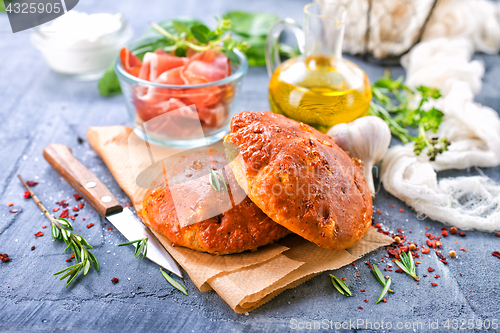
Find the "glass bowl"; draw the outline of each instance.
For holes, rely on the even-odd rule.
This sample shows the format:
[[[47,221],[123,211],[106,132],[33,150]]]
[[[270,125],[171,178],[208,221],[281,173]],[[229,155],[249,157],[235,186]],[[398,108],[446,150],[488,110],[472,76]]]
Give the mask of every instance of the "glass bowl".
[[[133,34],[132,28],[121,13],[103,8],[98,7],[81,13],[90,14],[109,14],[118,16],[121,25],[119,29],[113,32],[101,35],[96,39],[88,40],[80,36],[71,38],[66,35],[62,35],[50,30],[50,25],[54,23],[52,21],[42,26],[38,26],[33,29],[31,35],[31,42],[42,54],[50,68],[58,74],[80,80],[95,80],[100,78],[119,52],[121,48],[129,42]],[[64,19],[64,16],[58,19]]]
[[[238,59],[238,63],[231,62],[231,75],[220,80],[196,85],[174,85],[158,83],[144,80],[130,74],[123,68],[120,59],[116,59],[115,68],[123,94],[128,112],[134,127],[134,132],[144,140],[158,145],[177,148],[189,148],[208,145],[218,141],[229,132],[229,126],[232,116],[237,113],[238,103],[238,94],[240,90],[242,80],[248,69],[248,62],[244,54],[239,51],[234,51]],[[131,52],[135,54],[134,50],[141,51],[141,45],[132,45]]]

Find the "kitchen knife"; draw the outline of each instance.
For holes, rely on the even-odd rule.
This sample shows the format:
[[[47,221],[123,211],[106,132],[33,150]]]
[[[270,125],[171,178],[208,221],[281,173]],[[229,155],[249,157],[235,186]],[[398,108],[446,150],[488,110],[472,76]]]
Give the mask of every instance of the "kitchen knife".
[[[51,166],[102,216],[104,217],[130,241],[148,237],[147,258],[182,278],[182,274],[177,264],[152,233],[129,208],[123,208],[106,186],[88,169],[81,163],[75,157],[68,146],[61,144],[51,144],[46,146],[43,153],[44,157]]]

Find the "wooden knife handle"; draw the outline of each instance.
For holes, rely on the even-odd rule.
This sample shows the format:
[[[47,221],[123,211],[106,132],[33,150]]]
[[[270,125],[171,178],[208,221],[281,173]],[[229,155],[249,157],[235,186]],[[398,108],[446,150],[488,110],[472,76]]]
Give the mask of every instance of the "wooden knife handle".
[[[123,208],[117,200],[105,185],[86,167],[74,156],[68,146],[61,144],[51,144],[46,146],[43,152],[43,156],[52,167],[101,215],[106,216],[121,212]]]

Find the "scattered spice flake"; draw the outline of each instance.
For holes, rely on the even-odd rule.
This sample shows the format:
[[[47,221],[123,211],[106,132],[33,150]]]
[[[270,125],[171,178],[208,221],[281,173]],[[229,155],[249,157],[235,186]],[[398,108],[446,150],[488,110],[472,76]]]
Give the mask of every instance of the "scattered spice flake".
[[[38,183],[37,181],[29,180],[27,181],[26,182],[26,183],[29,187],[33,187],[39,184]]]
[[[69,205],[70,204],[65,201],[67,200],[63,200],[57,204],[60,204],[58,205],[62,206],[63,209],[67,208]]]
[[[69,258],[64,260],[67,262],[71,262],[73,261]]]
[[[423,248],[421,251],[422,253],[427,254],[429,253],[429,249],[427,248]]]
[[[78,206],[79,209],[83,209],[84,207],[84,203],[79,203]]]
[[[40,231],[34,234],[35,236],[35,237],[39,238],[37,237],[41,237],[45,234],[44,233]]]
[[[448,235],[448,231],[446,230],[442,230],[442,235],[443,237],[447,237]]]
[[[461,273],[459,273],[462,278],[463,274]]]
[[[427,274],[423,274],[423,277],[427,277]]]
[[[460,251],[464,251],[467,252],[468,250],[464,248],[459,248]]]
[[[55,212],[59,211],[60,209],[60,207],[55,207],[57,208],[53,208],[52,211]]]
[[[77,141],[80,145],[81,144],[85,141],[80,137],[77,137]]]
[[[445,260],[446,258],[440,251],[436,251],[435,253],[440,259]]]
[[[500,237],[500,233],[496,233],[495,236],[496,237]]]
[[[79,211],[79,208],[78,207],[74,207],[73,206],[72,211],[77,212]]]
[[[441,276],[436,274],[435,274],[434,278],[439,278]]]
[[[386,303],[387,303],[387,302],[386,298],[383,298],[382,301]]]
[[[87,219],[83,218],[82,217],[82,221],[85,221]]]
[[[89,223],[89,225],[88,223],[86,227],[89,228],[93,227],[95,225],[93,223]]]
[[[492,252],[492,255],[500,259],[500,252],[499,251],[496,251]]]
[[[8,202],[7,206],[8,204],[8,207],[12,207],[14,204],[12,202]],[[500,234],[496,234],[499,235],[500,235]]]
[[[460,242],[456,241],[455,240],[455,244],[458,244]]]
[[[435,269],[431,267],[428,267],[427,271],[428,269],[428,272],[432,272],[436,270]]]
[[[449,263],[445,260],[441,259],[440,261],[445,264],[447,264]]]
[[[373,267],[369,262],[365,262],[366,266],[367,264],[369,268],[372,269],[373,269]]]
[[[377,209],[377,214],[381,215],[382,213],[380,209],[378,211]]]
[[[352,262],[352,265],[355,266],[357,264],[354,262]]]
[[[5,254],[0,254],[0,259],[2,262],[6,262],[5,263],[10,261],[11,260],[8,255],[7,253],[3,253]]]
[[[73,259],[75,257],[74,253],[70,255],[72,256],[69,257],[69,259]]]
[[[113,230],[113,227],[108,227],[108,230]]]
[[[359,306],[358,309],[363,310],[363,307]]]
[[[72,220],[75,220],[75,216],[72,215],[68,217]]]
[[[381,224],[379,223],[377,223],[377,225],[376,223],[374,227],[377,228],[381,228]]]
[[[356,277],[360,277],[360,275],[359,274],[355,274]]]
[[[68,218],[69,214],[69,210],[68,209],[64,209],[59,216],[59,218]]]
[[[366,303],[368,303],[368,300],[366,299],[363,301]]]
[[[404,210],[403,209],[399,209],[400,214],[401,213],[404,213]]]
[[[46,229],[46,227],[48,226],[44,225],[43,224],[42,229]]]
[[[9,210],[10,213],[16,213],[20,210],[15,209],[13,210]]]
[[[346,277],[342,277],[342,279],[340,280],[345,281],[346,279]]]
[[[115,284],[119,282],[118,278],[114,277],[111,279],[111,281],[114,285]]]
[[[35,248],[37,247],[33,246],[31,247],[31,251],[35,250]]]
[[[466,235],[466,233],[461,231],[457,233],[460,235],[458,236],[465,237]]]
[[[398,269],[395,270],[396,273],[403,273],[403,270],[398,268]]]
[[[431,235],[431,233],[426,233],[426,235],[425,233],[426,237],[430,237]]]
[[[458,230],[457,229],[456,227],[451,227],[450,230],[451,235],[452,234],[456,234]]]
[[[365,289],[362,289],[359,291],[364,292],[365,292]]]
[[[394,205],[390,205],[391,209],[392,208],[396,207]]]
[[[78,193],[74,193],[76,194],[73,194],[75,200],[78,201],[82,199],[82,198]]]
[[[437,283],[429,283],[433,286],[436,287],[437,285]]]

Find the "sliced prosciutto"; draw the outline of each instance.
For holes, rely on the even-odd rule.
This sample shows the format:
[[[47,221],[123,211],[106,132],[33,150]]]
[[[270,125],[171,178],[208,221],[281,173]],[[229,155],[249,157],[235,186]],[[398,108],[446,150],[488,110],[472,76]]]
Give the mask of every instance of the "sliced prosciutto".
[[[142,63],[140,59],[139,59],[134,55],[126,48],[122,48],[120,54],[120,58],[123,68],[130,74],[138,77],[141,69]]]
[[[153,53],[149,52],[144,55],[143,62],[140,72],[138,77],[145,80],[154,81],[163,73],[174,68],[184,66],[188,63],[189,59],[184,57],[177,57],[169,54],[160,49]]]
[[[127,72],[144,80],[162,84],[175,85],[175,89],[170,88],[139,85],[134,88],[134,102],[141,122],[155,122],[154,130],[164,130],[175,136],[180,136],[198,131],[200,122],[203,129],[219,128],[223,126],[228,116],[229,104],[232,99],[233,90],[232,86],[224,85],[195,88],[189,86],[204,84],[221,80],[232,74],[229,59],[222,53],[212,49],[204,52],[194,53],[191,49],[188,53],[189,57],[178,57],[160,50],[146,53],[142,62],[127,49],[123,49],[120,56],[123,66]],[[196,108],[189,108],[192,104]],[[158,116],[158,123],[154,120]],[[180,119],[186,119],[180,123]],[[169,116],[164,115],[171,112]]]

